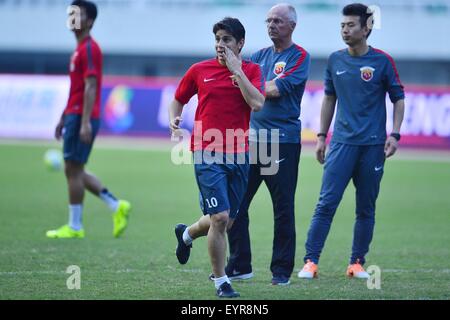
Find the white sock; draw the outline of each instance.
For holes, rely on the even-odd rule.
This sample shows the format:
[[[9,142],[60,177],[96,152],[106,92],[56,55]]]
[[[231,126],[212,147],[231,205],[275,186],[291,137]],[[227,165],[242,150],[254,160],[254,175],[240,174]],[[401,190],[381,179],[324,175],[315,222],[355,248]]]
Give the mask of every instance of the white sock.
[[[111,210],[111,211],[115,212],[117,209],[119,205],[119,200],[106,189],[104,189],[100,192],[99,196]]]
[[[231,283],[227,276],[227,275],[217,278],[214,278],[215,285],[216,289],[220,289],[219,288],[222,284],[226,282]]]
[[[187,227],[184,232],[182,238],[183,236],[183,240],[185,244],[189,246],[190,245],[192,244],[193,240],[189,234],[188,232],[189,228],[190,227]]]
[[[79,230],[83,228],[82,223],[82,217],[83,205],[81,204],[75,204],[73,205],[69,205],[69,226],[73,229],[78,231]]]

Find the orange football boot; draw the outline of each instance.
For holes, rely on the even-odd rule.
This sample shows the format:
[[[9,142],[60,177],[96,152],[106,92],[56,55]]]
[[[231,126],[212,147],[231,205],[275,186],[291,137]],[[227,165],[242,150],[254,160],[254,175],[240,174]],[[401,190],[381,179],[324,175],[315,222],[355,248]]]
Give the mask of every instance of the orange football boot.
[[[318,265],[313,262],[312,262],[309,258],[301,271],[299,271],[298,276],[299,278],[308,279],[317,278],[318,276]]]

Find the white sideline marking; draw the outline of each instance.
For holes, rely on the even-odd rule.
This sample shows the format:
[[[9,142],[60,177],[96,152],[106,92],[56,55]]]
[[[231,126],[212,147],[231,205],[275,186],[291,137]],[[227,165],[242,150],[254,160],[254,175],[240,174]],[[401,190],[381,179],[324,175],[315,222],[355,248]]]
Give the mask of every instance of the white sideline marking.
[[[381,269],[382,272],[391,273],[437,273],[450,273],[450,269]]]

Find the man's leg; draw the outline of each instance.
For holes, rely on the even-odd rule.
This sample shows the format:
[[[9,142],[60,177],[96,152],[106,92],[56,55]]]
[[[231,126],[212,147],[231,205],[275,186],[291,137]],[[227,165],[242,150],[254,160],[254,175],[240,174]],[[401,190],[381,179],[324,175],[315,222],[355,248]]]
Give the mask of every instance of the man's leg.
[[[84,171],[83,180],[85,188],[89,191],[94,195],[100,198],[109,208],[112,212],[116,212],[119,207],[120,202],[108,189],[104,187],[99,179],[95,175],[90,172]]]
[[[94,175],[92,173],[85,170],[83,176],[83,181],[85,188],[95,196],[99,196],[101,192],[104,188],[99,179]]]
[[[131,209],[131,204],[127,201],[118,199],[106,188],[102,185],[99,179],[92,174],[85,171],[83,175],[83,181],[85,188],[98,197],[109,207],[113,214],[112,218],[113,220],[113,236],[117,238],[121,236],[128,226],[128,220]],[[93,131],[93,139],[91,144],[85,144],[80,142],[78,149],[85,162],[87,162],[89,156],[96,136],[100,127],[100,123],[98,119],[91,119],[91,124]]]
[[[131,205],[127,201],[119,200],[103,186],[99,179],[90,172],[85,171],[83,177],[83,181],[86,189],[103,200],[108,207],[115,213],[115,227],[113,233],[117,238],[122,233],[126,226],[129,212],[131,209]],[[91,124],[93,131],[93,139],[90,145],[85,144],[81,142],[78,148],[86,162],[93,146],[94,140],[98,132],[100,125],[99,119],[91,119]]]
[[[176,249],[175,253],[178,260],[180,264],[185,264],[189,261],[190,253],[194,239],[207,235],[210,227],[210,219],[209,215],[204,215],[196,222],[189,226],[180,223],[175,226],[175,234],[178,243]]]
[[[193,226],[194,228],[192,235],[203,235],[209,221],[208,238],[208,248],[216,291],[217,296],[227,298],[238,297],[239,295],[232,287],[225,271],[226,241],[225,237],[227,228],[230,221],[230,202],[228,194],[232,172],[229,165],[224,163],[213,163],[211,164],[201,163],[195,165],[196,178],[200,193],[200,205],[204,215],[208,215],[210,219],[203,218],[199,220],[198,224]],[[223,156],[225,161],[225,154]]]
[[[189,240],[185,241],[185,243],[189,245],[192,241],[197,238],[208,235],[208,233],[210,226],[211,220],[209,215],[204,215],[197,221],[187,228],[185,232],[187,233],[183,238],[188,237],[190,238],[190,242],[188,244]]]
[[[218,164],[210,164],[196,163],[194,167],[197,182],[199,189],[199,199],[200,205],[203,215],[198,221],[189,226],[182,224],[177,224],[175,228],[175,235],[177,239],[176,255],[180,264],[186,264],[189,258],[193,240],[197,238],[208,234],[210,226],[210,213],[221,212],[229,209],[229,205],[227,191],[227,175],[222,166]],[[194,157],[201,155],[195,152]]]
[[[209,215],[204,215],[196,222],[189,226],[182,224],[178,224],[175,228],[175,233],[178,240],[178,244],[176,250],[176,254],[180,264],[184,264],[188,261],[190,254],[190,250],[192,247],[192,242],[196,239],[200,237],[207,236],[210,228],[211,220]],[[228,220],[227,231],[233,222],[232,218]],[[210,276],[211,280],[213,280],[214,276]]]
[[[225,271],[226,245],[226,240],[225,235],[229,217],[227,212],[219,212],[221,213],[214,214],[210,216],[210,221],[211,221],[207,237],[208,237],[208,250],[210,257],[212,268],[213,273],[215,278],[220,278],[226,276]]]
[[[65,173],[68,185],[69,203],[69,225],[72,229],[77,231],[83,229],[82,222],[82,217],[84,194],[84,185],[83,180],[84,168],[84,164],[78,163],[71,161],[65,161]]]
[[[240,273],[249,274],[252,272],[251,259],[251,250],[249,228],[249,218],[248,209],[253,198],[262,182],[262,178],[260,174],[260,167],[256,164],[252,164],[250,167],[248,181],[248,185],[237,215],[232,227],[228,231],[228,239],[230,247],[230,255],[226,269],[230,277],[234,271]]]
[[[119,206],[119,200],[103,186],[100,180],[96,176],[89,172],[85,171],[83,177],[83,181],[86,189],[94,195],[98,197],[109,207],[112,212],[116,212]]]
[[[82,204],[84,199],[84,191],[85,191],[83,179],[84,169],[84,164],[82,164],[70,161],[65,161],[65,174],[68,185],[69,203],[72,204]]]
[[[217,292],[218,297],[230,298],[237,297],[241,295],[233,289],[229,279],[225,272],[226,246],[226,231],[229,220],[229,215],[228,211],[223,211],[218,213],[210,215],[210,226],[208,234],[208,250],[210,258],[212,270],[213,270],[213,278]]]
[[[51,230],[47,231],[46,236],[50,238],[84,238],[84,231],[82,227],[82,217],[84,194],[84,186],[83,179],[84,165],[86,162],[88,153],[82,153],[82,146],[79,137],[80,124],[81,120],[81,116],[77,115],[64,115],[64,142],[63,147],[65,163],[65,172],[67,183],[69,199],[69,223],[55,230]]]
[[[359,262],[362,266],[365,262],[365,256],[369,250],[369,246],[372,240],[375,222],[375,214],[376,200],[378,196],[381,182],[384,170],[384,164],[385,160],[384,153],[384,145],[376,145],[374,146],[364,146],[364,151],[358,164],[353,181],[356,188],[356,218],[354,228],[354,233],[351,260],[350,258],[350,265]]]
[[[45,235],[49,238],[84,238],[84,233],[82,221],[84,190],[83,177],[83,164],[67,160],[65,162],[65,171],[67,182],[69,198],[69,223],[57,229],[47,231]]]
[[[121,236],[125,230],[128,224],[128,220],[131,209],[131,205],[128,201],[124,200],[120,200],[115,197],[110,191],[103,186],[98,178],[91,173],[85,171],[83,177],[83,181],[86,188],[88,190],[94,195],[99,197],[109,208],[113,214],[113,236],[117,238]]]
[[[306,250],[306,254],[304,258],[305,264],[309,260],[318,265],[320,256],[330,229],[331,223],[337,208],[342,198],[344,192],[353,174],[354,168],[358,158],[359,146],[346,145],[338,143],[331,143],[330,150],[326,157],[319,200],[312,218],[305,246]]]
[[[279,145],[279,155],[276,159],[278,163],[278,171],[273,175],[269,175],[265,177],[265,181],[271,195],[273,205],[274,217],[274,234],[272,259],[270,268],[273,275],[272,284],[288,284],[295,262],[296,239],[295,222],[295,194],[297,183],[299,159],[301,148],[300,144],[283,143]]]

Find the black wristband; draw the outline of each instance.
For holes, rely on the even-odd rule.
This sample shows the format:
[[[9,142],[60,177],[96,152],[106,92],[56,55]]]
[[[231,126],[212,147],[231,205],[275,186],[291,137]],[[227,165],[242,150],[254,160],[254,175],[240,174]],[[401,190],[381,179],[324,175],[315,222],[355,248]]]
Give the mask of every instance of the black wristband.
[[[394,138],[398,141],[400,141],[401,137],[402,136],[398,133],[391,133],[390,136]]]
[[[319,133],[318,132],[317,137],[322,137],[326,138],[327,136],[327,134],[325,133]]]

